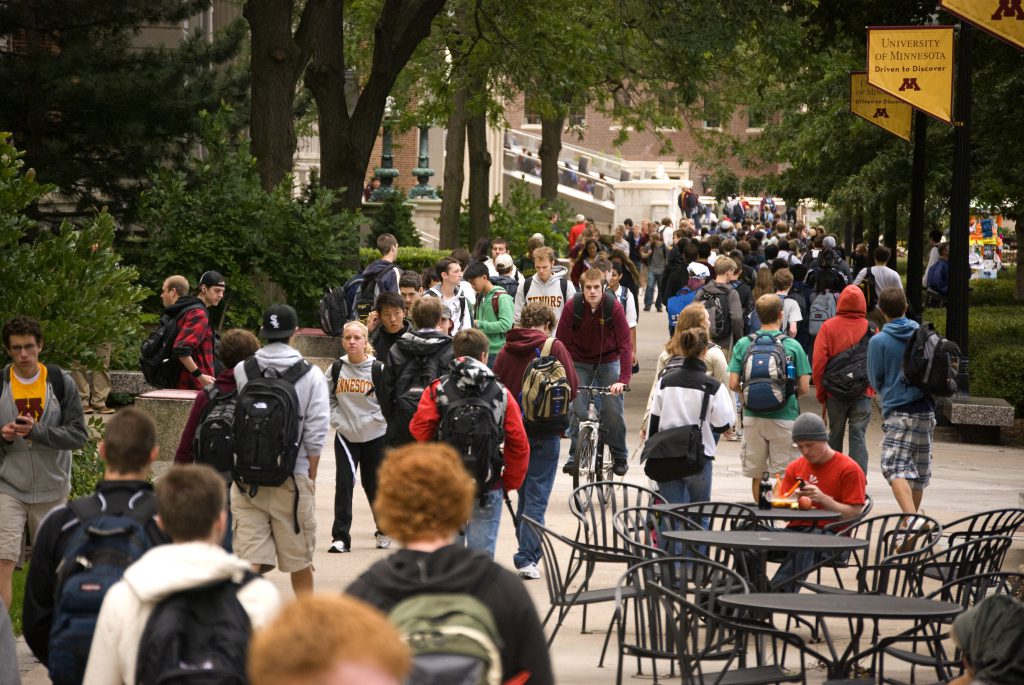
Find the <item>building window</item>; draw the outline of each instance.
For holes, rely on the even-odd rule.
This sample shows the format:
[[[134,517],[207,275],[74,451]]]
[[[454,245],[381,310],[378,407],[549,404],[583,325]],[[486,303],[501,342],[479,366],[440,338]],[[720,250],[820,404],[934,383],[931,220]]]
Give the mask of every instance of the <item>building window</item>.
[[[567,119],[567,126],[570,128],[584,128],[586,125],[586,118],[585,111],[573,109],[569,111]]]
[[[747,130],[759,130],[763,129],[767,121],[767,117],[762,109],[752,106],[747,109]]]
[[[721,130],[721,120],[714,118],[705,118],[703,121],[703,128],[711,130]]]
[[[528,109],[524,109],[523,120],[523,127],[539,128],[541,125],[541,116],[538,112]]]

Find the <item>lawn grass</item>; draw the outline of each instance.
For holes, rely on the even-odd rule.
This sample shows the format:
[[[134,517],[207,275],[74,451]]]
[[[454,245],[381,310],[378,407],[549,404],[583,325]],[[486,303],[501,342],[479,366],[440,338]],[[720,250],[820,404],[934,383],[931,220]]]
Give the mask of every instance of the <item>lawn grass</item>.
[[[28,568],[27,563],[22,570],[16,570],[13,575],[13,586],[12,605],[9,609],[14,636],[21,636],[23,632],[22,611],[24,594]]]

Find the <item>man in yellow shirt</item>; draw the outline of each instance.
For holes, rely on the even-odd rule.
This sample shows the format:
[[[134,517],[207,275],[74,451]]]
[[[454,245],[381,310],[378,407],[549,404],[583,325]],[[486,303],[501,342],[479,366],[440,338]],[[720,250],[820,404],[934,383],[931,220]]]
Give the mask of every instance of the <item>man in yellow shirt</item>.
[[[32,538],[46,514],[54,507],[65,504],[70,490],[71,451],[85,444],[87,434],[81,402],[69,374],[58,366],[41,364],[38,357],[43,348],[43,335],[39,323],[30,317],[18,316],[4,323],[2,334],[4,346],[12,362],[0,371],[0,599],[6,607],[11,605],[13,570],[21,554],[26,523]]]

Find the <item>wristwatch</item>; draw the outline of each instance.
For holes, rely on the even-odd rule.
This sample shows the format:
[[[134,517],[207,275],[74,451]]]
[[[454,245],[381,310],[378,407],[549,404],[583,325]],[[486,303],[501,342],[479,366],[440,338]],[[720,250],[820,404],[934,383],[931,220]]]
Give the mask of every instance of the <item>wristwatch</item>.
[[[192,370],[191,375],[196,378],[198,378],[203,375],[202,369],[198,367],[193,371]]]

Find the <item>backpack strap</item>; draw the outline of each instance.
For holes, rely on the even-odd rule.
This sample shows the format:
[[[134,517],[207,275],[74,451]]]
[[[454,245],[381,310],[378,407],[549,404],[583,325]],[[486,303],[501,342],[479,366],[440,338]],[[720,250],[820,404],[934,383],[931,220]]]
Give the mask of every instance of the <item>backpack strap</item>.
[[[291,366],[288,370],[281,374],[280,378],[294,385],[313,367],[304,359],[300,359]]]
[[[556,338],[550,337],[544,342],[543,347],[538,350],[538,356],[549,356],[551,353],[555,339]]]
[[[330,371],[331,385],[330,392],[334,393],[338,383],[340,375],[341,364],[341,360],[337,359],[332,364]]]
[[[371,365],[371,383],[373,384],[373,388],[370,392],[376,395],[377,391],[377,388],[381,383],[384,366],[383,362],[376,359],[375,358]]]
[[[560,288],[563,298],[563,304],[567,298],[567,289],[568,285],[565,278],[560,277],[559,281],[560,283]]]
[[[711,395],[710,390],[710,384],[704,383],[701,388],[703,393],[701,409],[699,417],[699,425],[703,426],[706,420]]]
[[[47,371],[47,380],[52,389],[59,404],[63,404],[66,391],[65,381],[62,368],[54,364],[46,364],[45,367]]]
[[[245,372],[247,380],[253,378],[262,377],[263,373],[254,355],[246,359],[243,365],[243,369]]]
[[[532,285],[534,276],[532,275],[526,279],[525,279],[522,290],[523,294],[524,303],[528,296],[529,291]]]

